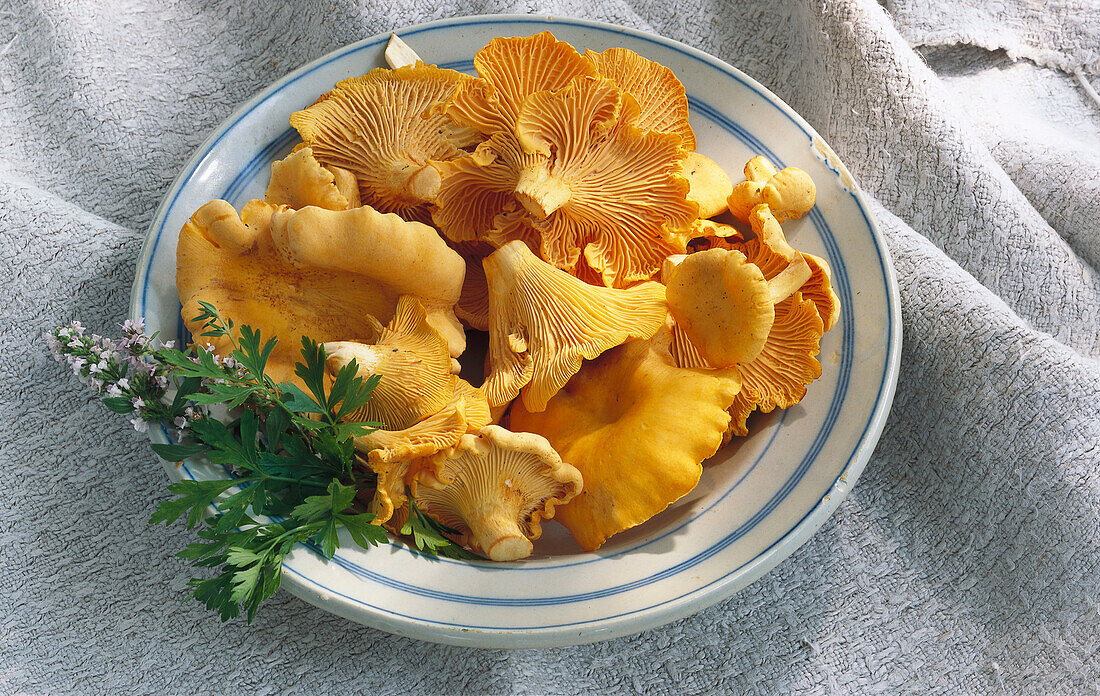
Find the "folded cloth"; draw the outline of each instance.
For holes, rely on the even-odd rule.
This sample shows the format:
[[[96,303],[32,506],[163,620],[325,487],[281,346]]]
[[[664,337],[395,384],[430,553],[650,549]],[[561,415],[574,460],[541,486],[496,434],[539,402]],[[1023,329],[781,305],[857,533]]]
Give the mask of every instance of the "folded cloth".
[[[1096,40],[1100,27],[1100,5],[1089,0],[987,0],[983,2],[970,2],[934,0],[886,0],[885,4],[902,35],[914,45],[929,46],[968,44],[991,50],[1004,49],[1012,59],[1027,59],[1041,66],[1056,68],[1071,74],[1080,71],[1095,75],[1100,74],[1100,43]]]
[[[1071,2],[1046,2],[1047,14],[1007,12],[1024,4],[994,3],[1005,12],[934,13],[931,3],[861,0],[776,1],[444,0],[440,3],[258,2],[252,4],[48,2],[21,0],[0,11],[0,282],[4,290],[0,343],[0,693],[436,693],[1081,694],[1100,682],[1100,288],[1096,200],[1100,200],[1100,114],[1081,84],[1059,70],[1088,68],[1100,41],[1095,15]],[[649,30],[712,53],[761,80],[821,131],[871,197],[898,272],[906,337],[897,397],[883,437],[864,475],[830,521],[794,555],[740,594],[689,618],[624,639],[555,650],[508,652],[439,647],[356,626],[280,593],[252,623],[220,623],[197,603],[180,603],[188,568],[169,554],[193,540],[184,529],[146,526],[154,504],[165,497],[165,477],[142,436],[104,408],[45,353],[49,328],[77,317],[99,333],[117,333],[145,228],[175,174],[209,131],[250,95],[309,59],[377,32],[441,17],[491,12],[575,15]],[[1009,52],[916,52],[916,16],[945,39]],[[1034,60],[1046,67],[1013,65],[1013,56]]]

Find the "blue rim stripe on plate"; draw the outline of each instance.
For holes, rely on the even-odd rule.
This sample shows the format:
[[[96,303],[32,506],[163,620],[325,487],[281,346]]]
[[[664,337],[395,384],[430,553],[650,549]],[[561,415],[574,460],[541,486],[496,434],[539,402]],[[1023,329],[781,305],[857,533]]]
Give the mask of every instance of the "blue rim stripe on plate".
[[[831,240],[831,235],[827,238],[825,234],[821,237],[826,240],[827,248],[830,242],[834,243],[828,253],[831,262],[836,263],[838,270],[837,277],[841,282],[836,283],[846,306],[851,307],[850,294],[850,289],[847,282],[846,272],[842,269],[843,260],[840,258],[835,246],[835,240]],[[526,23],[545,24],[545,20],[535,19],[525,20],[521,18],[501,20],[473,20],[466,22],[453,22],[443,27],[423,27],[405,32],[404,36],[408,36],[428,31],[457,26],[467,26],[483,24],[493,24],[502,22],[506,22],[520,24]],[[327,61],[311,67],[311,69],[296,76],[291,80],[284,84],[280,85],[280,89],[302,77],[312,71],[335,60],[342,58],[351,53],[360,51],[375,47],[382,43],[382,39],[353,47],[349,47],[349,49],[331,57]],[[887,320],[886,324],[888,333],[887,337],[886,354],[888,356],[892,354],[897,339],[894,329],[894,320],[892,303],[887,301]],[[763,96],[771,103],[771,99],[761,92],[752,84],[747,82],[734,72],[729,71],[725,65],[718,61],[711,59],[704,59],[705,62],[725,73],[728,76]],[[698,55],[691,53],[676,45],[657,40],[643,34],[632,34],[638,39],[664,47],[688,56],[692,58],[699,59]],[[868,422],[863,431],[864,437],[872,425],[874,418],[874,414],[878,412],[881,407],[881,403],[886,391],[887,374],[888,370],[884,370],[883,378],[880,384],[879,394],[875,405],[872,409],[872,417]],[[164,215],[160,216],[161,227],[156,232],[150,254],[150,259],[155,253],[156,248],[163,229],[163,224],[168,212],[173,208],[181,190],[177,190],[172,201],[165,209]],[[843,350],[843,357],[846,363],[841,366],[841,381],[846,385],[851,366],[852,357],[851,350]],[[144,275],[142,280],[141,305],[144,314],[146,303],[149,269],[148,264],[143,270]],[[885,263],[880,245],[876,243],[874,246],[880,262],[880,267],[883,272],[884,280],[889,288],[889,279]],[[789,532],[776,542],[776,545],[780,543],[797,529],[800,524],[811,515],[820,507],[820,503],[812,508],[810,510],[799,523],[793,526]],[[874,227],[867,216],[864,206],[858,197],[854,192],[849,192],[856,200],[857,205],[864,217],[869,229],[873,230]],[[850,336],[854,328],[851,324],[850,312],[846,312],[844,317],[847,321],[844,324],[845,337]],[[803,125],[793,118],[782,109],[778,110],[789,118],[796,126],[812,139],[812,135]],[[562,24],[589,28],[592,24],[567,20],[555,20],[557,24]],[[209,145],[205,154],[209,153],[231,129],[232,125],[226,127],[222,134]],[[811,213],[811,218],[817,228],[824,224],[824,219],[815,209],[816,217]],[[261,100],[247,111],[238,116],[234,124],[247,116],[254,109],[265,101]],[[431,623],[444,623],[417,617],[405,617],[419,621],[425,621]],[[481,628],[501,630],[509,630],[509,627],[494,626],[490,627],[481,627]],[[859,442],[849,457],[849,464],[851,461],[851,456],[855,454],[862,442],[862,436]],[[648,608],[651,609],[677,600],[673,599]],[[760,144],[758,140],[752,147],[759,150],[765,150],[765,148],[758,147]],[[606,620],[614,617],[607,616],[591,620],[594,621]],[[701,591],[713,584],[713,582],[701,588],[698,588],[692,593]],[[699,103],[699,107],[701,111],[706,111],[707,105]],[[725,575],[722,579],[740,570],[742,566]],[[765,555],[767,550],[749,562],[750,563]],[[807,466],[813,460],[809,457],[803,461]],[[199,158],[196,166],[192,168],[192,174],[202,160]],[[773,161],[782,166],[780,162],[771,154]],[[835,409],[830,409],[831,415],[835,413]],[[793,484],[788,480],[789,486],[793,488]],[[820,452],[820,446],[815,448],[815,450]],[[347,598],[353,601],[360,601],[349,597]],[[283,147],[285,147],[288,142],[284,141]],[[275,145],[274,141],[268,147]],[[835,415],[831,419],[835,422]],[[847,472],[847,465],[843,471]],[[551,628],[549,625],[542,628]],[[289,133],[293,136],[293,130]],[[238,193],[239,189],[233,192]],[[774,548],[775,544],[774,545],[768,548]],[[721,114],[715,114],[714,115],[721,116]],[[271,96],[269,93],[266,98]],[[376,610],[381,608],[374,607]],[[463,61],[464,64],[469,61]],[[644,609],[637,611],[646,611]],[[783,493],[784,497],[787,493]],[[713,114],[706,114],[709,116]]]

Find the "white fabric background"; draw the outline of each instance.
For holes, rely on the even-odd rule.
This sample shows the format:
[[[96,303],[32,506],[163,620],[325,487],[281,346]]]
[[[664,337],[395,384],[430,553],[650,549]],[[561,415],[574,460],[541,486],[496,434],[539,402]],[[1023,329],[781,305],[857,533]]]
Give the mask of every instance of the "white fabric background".
[[[845,0],[730,2],[724,0],[507,2],[503,0],[256,2],[241,7],[191,1],[18,0],[0,8],[0,447],[0,694],[190,693],[431,693],[1078,694],[1100,692],[1100,137],[1100,113],[1070,69],[1095,85],[1100,29],[1095,7],[1072,2],[963,4]],[[165,477],[143,438],[106,410],[45,354],[48,329],[76,317],[101,333],[118,331],[145,228],[175,174],[203,138],[238,104],[291,69],[346,43],[421,20],[492,11],[584,16],[648,29],[715,54],[756,77],[799,111],[833,145],[873,200],[899,274],[906,345],[894,408],[875,457],[837,513],[808,544],[746,591],[695,616],[632,637],[588,646],[539,651],[486,651],[421,644],[348,623],[280,593],[251,625],[219,622],[195,603],[181,604],[187,568],[170,555],[191,539],[181,528],[148,527],[145,521],[165,491]],[[909,43],[934,46],[922,57]]]

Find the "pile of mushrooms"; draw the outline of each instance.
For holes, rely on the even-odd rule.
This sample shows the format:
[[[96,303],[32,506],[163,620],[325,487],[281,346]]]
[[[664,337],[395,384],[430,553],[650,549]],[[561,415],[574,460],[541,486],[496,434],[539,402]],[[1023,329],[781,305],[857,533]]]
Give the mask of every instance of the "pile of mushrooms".
[[[546,31],[532,37],[494,39],[474,56],[477,78],[424,64],[399,40],[386,53],[392,65],[343,82],[289,119],[303,142],[274,166],[264,199],[249,201],[240,212],[219,199],[202,206],[180,232],[177,275],[183,318],[196,336],[197,301],[211,302],[225,314],[281,340],[271,359],[272,378],[290,381],[300,334],[324,343],[331,376],[353,358],[362,372],[382,376],[371,402],[352,418],[382,422],[382,428],[355,441],[362,463],[378,476],[370,510],[395,533],[409,514],[410,496],[420,510],[457,531],[455,540],[495,561],[528,557],[546,519],[560,520],[586,551],[657,514],[697,486],[704,462],[733,436],[747,435],[749,414],[793,406],[821,373],[818,342],[840,316],[826,261],[791,247],[780,224],[803,216],[815,205],[815,187],[807,173],[754,157],[737,186],[717,163],[696,151],[684,88],[669,69],[622,48],[581,54]],[[476,386],[458,376],[468,329],[488,332],[483,384]],[[225,337],[214,339],[215,351],[230,350]]]

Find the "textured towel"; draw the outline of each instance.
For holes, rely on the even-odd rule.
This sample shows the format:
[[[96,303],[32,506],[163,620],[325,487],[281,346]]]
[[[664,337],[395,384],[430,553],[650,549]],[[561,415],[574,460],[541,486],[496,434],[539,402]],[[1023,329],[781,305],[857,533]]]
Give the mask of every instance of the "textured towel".
[[[1096,32],[1100,22],[1100,5],[1090,0],[1060,0],[1056,2],[1041,0],[971,0],[966,2],[938,0],[886,0],[886,4],[903,36],[915,45],[932,46],[967,44],[991,50],[1004,49],[1012,59],[1025,58],[1039,65],[1059,69],[1069,73],[1088,71],[1094,75],[1100,71],[1100,45]]]
[[[873,0],[778,2],[579,0],[519,3],[445,0],[439,3],[255,2],[250,8],[199,2],[40,1],[0,8],[0,417],[0,694],[285,693],[441,693],[1094,694],[1100,681],[1100,114],[1082,83],[1065,70],[1092,76],[1100,35],[1096,12],[1068,0],[1042,3],[1049,13],[1021,12],[1039,3],[997,3],[988,13],[963,4],[930,11],[933,3],[887,2],[899,21]],[[145,227],[174,176],[201,140],[243,100],[303,62],[374,33],[430,19],[490,11],[585,16],[650,30],[717,55],[762,81],[822,132],[872,198],[901,282],[905,343],[896,401],[879,447],[853,492],[810,542],[747,590],[695,616],[624,639],[555,650],[508,652],[439,647],[356,626],[282,593],[264,607],[253,626],[219,621],[195,603],[181,603],[187,567],[170,554],[192,538],[180,528],[148,527],[145,521],[165,492],[165,477],[143,437],[105,409],[44,352],[49,327],[77,317],[100,333],[118,333]],[[920,56],[909,43],[940,46]]]

